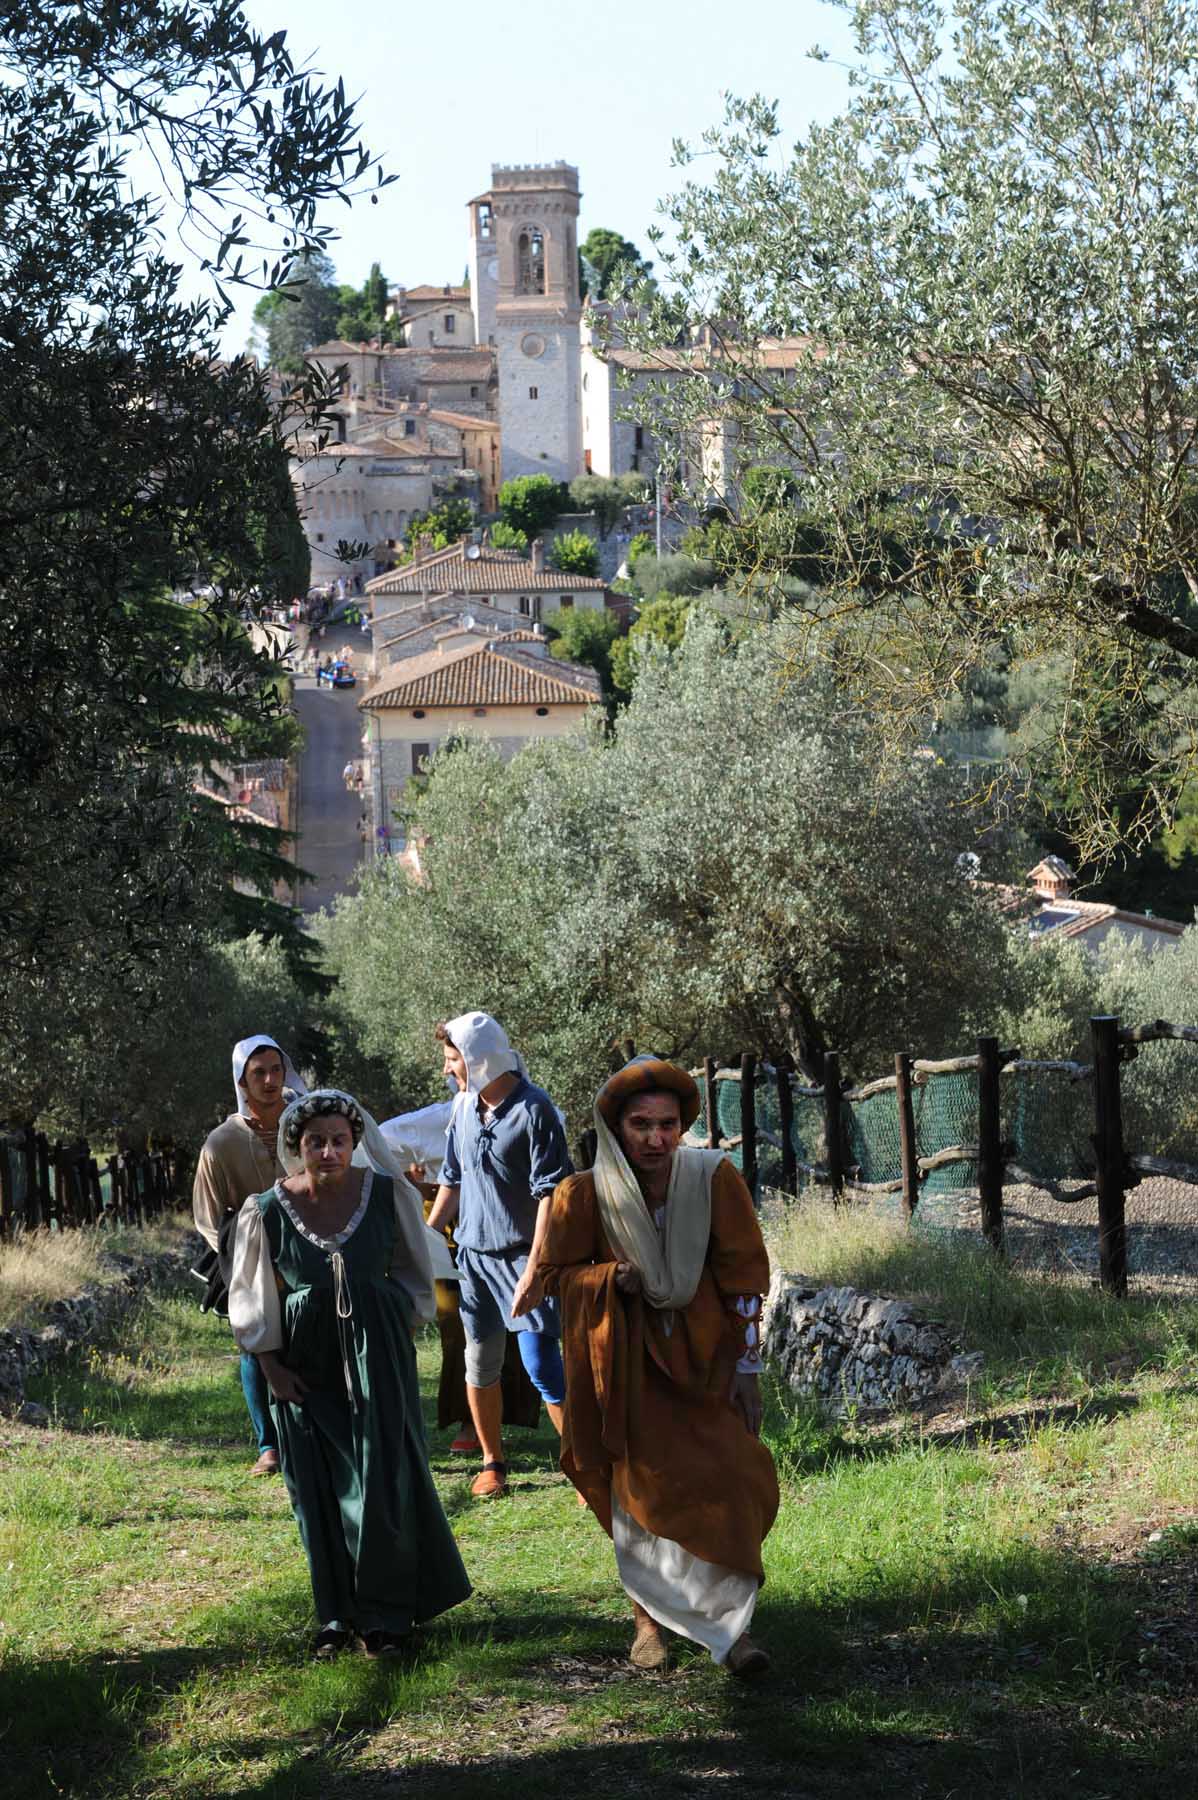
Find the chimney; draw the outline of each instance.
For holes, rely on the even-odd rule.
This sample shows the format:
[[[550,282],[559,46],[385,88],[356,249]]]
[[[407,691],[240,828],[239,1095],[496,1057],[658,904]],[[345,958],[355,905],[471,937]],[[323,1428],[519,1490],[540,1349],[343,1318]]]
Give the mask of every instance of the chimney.
[[[530,547],[530,558],[532,569],[540,573],[544,568],[544,544],[542,538],[536,537]]]
[[[1074,872],[1063,859],[1055,855],[1048,855],[1029,872],[1029,879],[1037,896],[1047,901],[1057,902],[1069,899]]]

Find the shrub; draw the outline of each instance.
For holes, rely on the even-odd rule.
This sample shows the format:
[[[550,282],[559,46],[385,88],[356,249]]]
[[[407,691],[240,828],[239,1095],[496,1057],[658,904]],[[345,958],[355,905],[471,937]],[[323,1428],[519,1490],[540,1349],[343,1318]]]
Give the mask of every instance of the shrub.
[[[551,555],[552,566],[561,572],[588,577],[597,577],[599,569],[599,554],[597,545],[586,532],[578,530],[564,534],[555,541]]]

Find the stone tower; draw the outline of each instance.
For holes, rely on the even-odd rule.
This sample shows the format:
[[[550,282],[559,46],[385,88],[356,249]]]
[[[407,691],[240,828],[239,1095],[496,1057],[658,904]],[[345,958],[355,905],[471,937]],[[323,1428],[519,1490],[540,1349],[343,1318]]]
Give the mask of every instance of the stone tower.
[[[566,482],[582,472],[577,218],[580,198],[577,168],[562,163],[492,168],[492,190],[470,202],[472,302],[478,343],[496,347],[502,479],[541,472]]]

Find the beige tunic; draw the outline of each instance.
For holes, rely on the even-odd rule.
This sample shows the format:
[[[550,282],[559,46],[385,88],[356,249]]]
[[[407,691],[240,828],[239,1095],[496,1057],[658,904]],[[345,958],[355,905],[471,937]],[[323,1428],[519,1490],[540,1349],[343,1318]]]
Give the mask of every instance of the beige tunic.
[[[222,1220],[230,1213],[239,1212],[247,1197],[269,1190],[285,1172],[242,1115],[234,1113],[208,1135],[199,1157],[193,1187],[193,1215],[196,1227],[212,1249],[218,1251],[218,1234]]]

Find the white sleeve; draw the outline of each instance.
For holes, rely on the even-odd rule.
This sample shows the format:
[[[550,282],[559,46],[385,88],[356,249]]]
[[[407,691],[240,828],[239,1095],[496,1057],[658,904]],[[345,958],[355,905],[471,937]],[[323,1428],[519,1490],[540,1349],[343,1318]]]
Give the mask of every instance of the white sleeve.
[[[237,1221],[228,1296],[228,1318],[236,1341],[243,1352],[254,1354],[283,1349],[283,1334],[279,1295],[262,1213],[253,1201],[242,1207]]]

